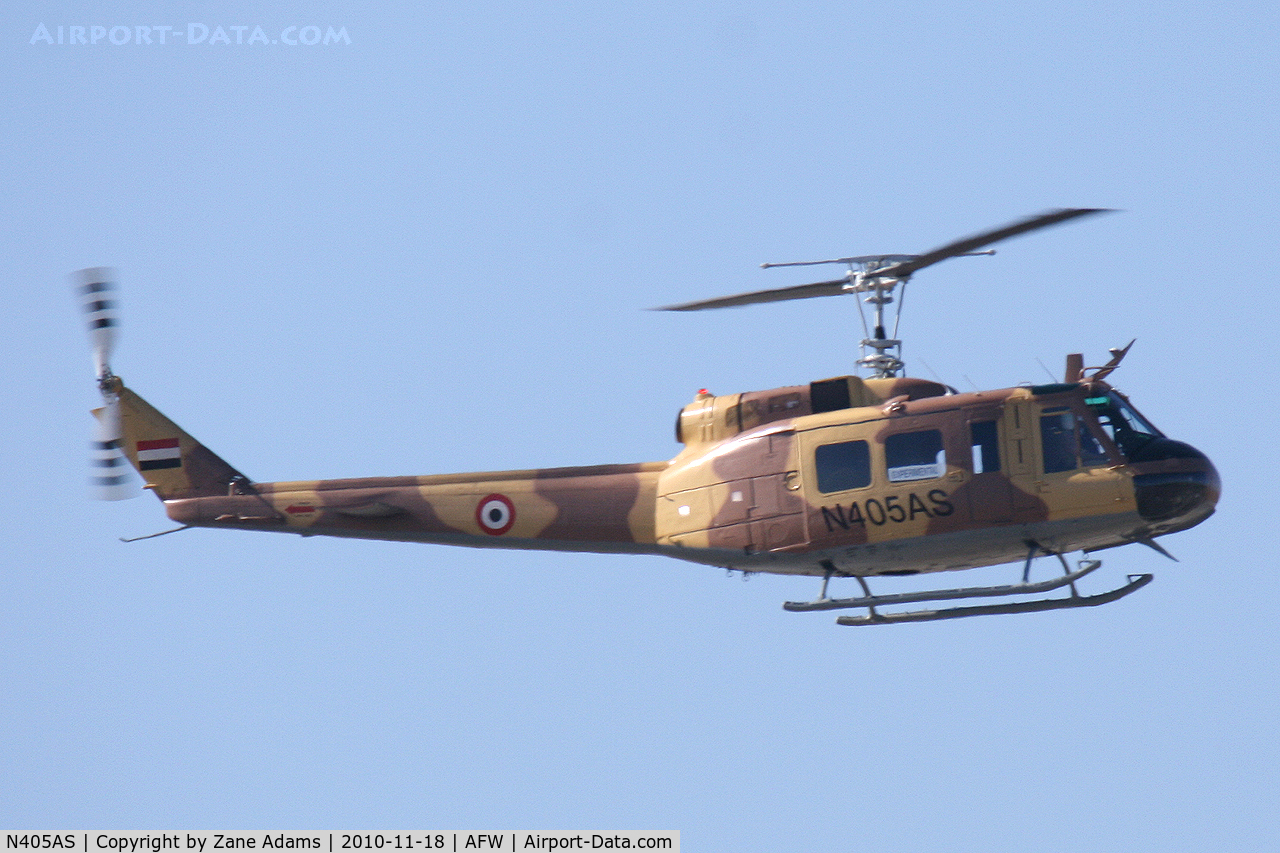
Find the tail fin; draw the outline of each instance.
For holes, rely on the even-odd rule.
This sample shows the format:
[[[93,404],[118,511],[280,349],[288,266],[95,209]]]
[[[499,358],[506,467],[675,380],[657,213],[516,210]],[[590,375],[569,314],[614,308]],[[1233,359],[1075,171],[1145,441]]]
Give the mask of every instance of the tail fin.
[[[130,462],[146,482],[146,488],[154,491],[161,500],[226,495],[238,484],[248,484],[248,479],[131,390],[120,384],[114,391],[118,394],[123,448]],[[104,410],[98,409],[93,413],[102,418]]]

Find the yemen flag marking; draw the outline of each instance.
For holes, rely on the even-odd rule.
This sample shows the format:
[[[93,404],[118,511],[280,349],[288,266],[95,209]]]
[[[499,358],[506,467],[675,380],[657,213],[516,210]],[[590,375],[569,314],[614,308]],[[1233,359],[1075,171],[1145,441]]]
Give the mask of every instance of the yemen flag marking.
[[[182,463],[179,439],[175,438],[138,441],[136,446],[139,469],[144,471],[150,470],[181,467]]]

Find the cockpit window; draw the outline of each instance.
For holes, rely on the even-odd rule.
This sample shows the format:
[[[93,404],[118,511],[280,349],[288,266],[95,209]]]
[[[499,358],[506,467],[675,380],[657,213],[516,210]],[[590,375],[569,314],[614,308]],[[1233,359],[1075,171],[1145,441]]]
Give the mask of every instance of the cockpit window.
[[[1066,407],[1044,409],[1040,419],[1041,441],[1043,456],[1043,469],[1045,473],[1061,472],[1108,463],[1106,451],[1090,431],[1085,421]]]
[[[1077,467],[1077,442],[1075,428],[1075,420],[1071,412],[1064,407],[1054,409],[1046,409],[1040,419],[1041,441],[1043,457],[1043,469],[1045,473],[1069,471]]]
[[[1104,396],[1086,398],[1086,403],[1098,416],[1099,422],[1108,435],[1126,457],[1133,457],[1143,445],[1163,434],[1148,421],[1119,395],[1113,391]]]
[[[1106,464],[1110,461],[1105,450],[1089,429],[1084,420],[1077,418],[1077,429],[1081,463],[1085,467]]]

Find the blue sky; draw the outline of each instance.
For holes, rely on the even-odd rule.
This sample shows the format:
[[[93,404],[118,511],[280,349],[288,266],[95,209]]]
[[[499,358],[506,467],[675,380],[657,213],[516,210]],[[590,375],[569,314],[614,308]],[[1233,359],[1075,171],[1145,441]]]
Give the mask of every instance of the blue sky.
[[[9,269],[0,326],[11,360],[0,616],[0,824],[8,828],[679,828],[686,849],[1219,850],[1275,847],[1280,794],[1273,555],[1277,240],[1277,13],[1272,5],[1005,4],[681,3],[639,5],[518,3],[368,10],[361,4],[117,4],[9,4],[0,15],[4,147],[0,244]],[[642,461],[674,456],[673,417],[701,386],[726,394],[850,373],[860,333],[852,300],[819,300],[697,315],[655,314],[645,307],[808,281],[805,270],[759,271],[759,262],[923,249],[1039,210],[1066,205],[1125,210],[1010,241],[992,258],[950,260],[913,280],[902,325],[909,370],[968,389],[1038,381],[1078,350],[1092,362],[1137,337],[1115,381],[1163,430],[1208,452],[1225,480],[1217,516],[1164,542],[1180,564],[1136,546],[1107,553],[1099,584],[1149,570],[1157,580],[1132,598],[1095,610],[858,630],[778,606],[817,593],[812,579],[751,578],[655,558],[514,553],[198,531],[125,546],[116,540],[169,526],[155,500],[91,503],[84,484],[96,388],[68,272],[95,264],[120,268],[124,327],[114,367],[138,391],[252,478],[278,480]],[[258,27],[277,42],[290,27],[345,28],[350,44],[186,44],[188,23]],[[128,26],[130,44],[31,44],[39,26]],[[182,36],[138,45],[137,26],[166,25]]]

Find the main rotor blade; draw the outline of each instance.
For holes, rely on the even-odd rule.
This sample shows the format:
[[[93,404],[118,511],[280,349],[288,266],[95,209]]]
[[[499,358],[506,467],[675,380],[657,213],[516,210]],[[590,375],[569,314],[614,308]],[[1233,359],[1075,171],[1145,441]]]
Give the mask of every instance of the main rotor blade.
[[[846,292],[845,288],[849,283],[848,278],[830,281],[753,292],[656,308],[651,310],[676,311],[692,311],[717,308],[732,307],[760,303],[782,301],[815,297],[840,295]]]
[[[915,259],[916,255],[865,255],[861,256],[821,260],[777,263],[763,263],[759,266],[763,269],[786,267],[819,265],[830,264],[854,264],[858,265],[873,264],[878,266],[894,262],[903,262]]]
[[[1106,212],[1111,209],[1055,209],[1013,222],[1004,226],[957,240],[920,255],[863,256],[838,260],[842,262],[868,263],[886,260],[897,261],[891,265],[875,270],[871,274],[880,279],[905,279],[919,270],[952,257],[975,253],[978,249],[1008,238],[1084,216]],[[652,310],[691,311],[845,294],[851,280],[844,279],[753,292],[662,307]],[[817,261],[785,264],[764,264],[766,268],[777,266],[801,266],[835,261]]]
[[[1108,209],[1055,209],[1020,220],[998,228],[963,238],[884,269],[876,271],[877,276],[889,278],[905,278],[922,269],[944,260],[976,250],[996,242],[1031,231],[1051,226],[1079,217],[1112,211]]]

